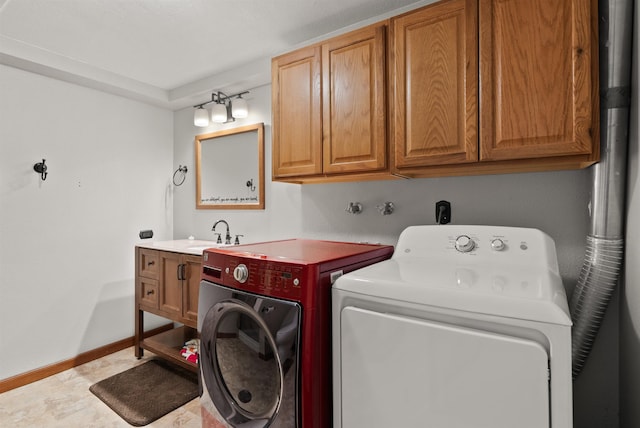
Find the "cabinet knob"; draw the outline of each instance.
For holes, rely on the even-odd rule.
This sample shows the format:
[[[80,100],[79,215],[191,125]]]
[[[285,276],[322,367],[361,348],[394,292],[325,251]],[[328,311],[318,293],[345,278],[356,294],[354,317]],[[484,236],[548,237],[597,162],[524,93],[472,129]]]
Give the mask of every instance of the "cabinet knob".
[[[149,266],[151,266],[155,264],[155,261],[151,260],[153,261],[150,261],[146,264]]]
[[[146,293],[146,295],[152,295],[154,294],[154,290],[148,290]]]

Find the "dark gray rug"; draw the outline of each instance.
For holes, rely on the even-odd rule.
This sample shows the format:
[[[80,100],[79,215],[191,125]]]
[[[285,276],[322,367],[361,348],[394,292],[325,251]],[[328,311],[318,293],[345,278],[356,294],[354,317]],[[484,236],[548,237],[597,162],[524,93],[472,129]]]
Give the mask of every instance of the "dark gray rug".
[[[103,380],[91,386],[89,390],[126,421],[130,424],[136,426],[143,426],[148,424],[197,397],[198,393],[197,374],[159,359],[154,359],[145,363]]]

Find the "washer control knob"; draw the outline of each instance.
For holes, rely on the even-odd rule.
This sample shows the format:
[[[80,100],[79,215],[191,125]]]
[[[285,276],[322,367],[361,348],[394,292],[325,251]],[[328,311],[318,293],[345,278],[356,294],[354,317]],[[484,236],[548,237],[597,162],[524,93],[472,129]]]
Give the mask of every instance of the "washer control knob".
[[[459,251],[465,253],[472,251],[475,247],[475,243],[469,236],[465,235],[461,235],[456,238],[455,243],[455,248]]]
[[[249,272],[247,266],[243,264],[238,264],[240,265],[236,266],[233,272],[234,279],[241,283],[245,283],[247,280],[249,276]]]
[[[498,238],[491,240],[491,246],[492,250],[497,251],[501,251],[505,249],[505,244],[503,240]]]

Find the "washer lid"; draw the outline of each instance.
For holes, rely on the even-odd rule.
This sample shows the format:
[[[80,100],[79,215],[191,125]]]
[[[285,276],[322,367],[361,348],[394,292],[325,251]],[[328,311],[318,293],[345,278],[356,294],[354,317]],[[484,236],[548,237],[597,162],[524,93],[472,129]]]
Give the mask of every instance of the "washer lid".
[[[566,325],[572,325],[565,292],[561,279],[558,274],[552,271],[526,267],[521,265],[513,266],[502,264],[488,264],[481,266],[474,264],[454,263],[450,260],[402,257],[388,260],[363,268],[340,277],[334,285],[335,289],[402,302],[413,303],[463,311],[527,320]]]

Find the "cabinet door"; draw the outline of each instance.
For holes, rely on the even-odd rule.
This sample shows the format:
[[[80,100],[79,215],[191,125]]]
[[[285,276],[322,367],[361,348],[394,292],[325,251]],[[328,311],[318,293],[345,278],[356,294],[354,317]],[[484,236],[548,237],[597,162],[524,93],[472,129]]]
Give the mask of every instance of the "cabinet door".
[[[182,298],[181,263],[181,255],[176,253],[166,252],[161,252],[159,256],[160,257],[161,273],[159,283],[159,309],[165,312],[172,317],[176,317],[180,318],[182,314]]]
[[[481,137],[481,160],[519,159],[563,155],[589,154],[592,150],[594,96],[592,96],[595,74],[592,70],[592,58],[597,55],[596,45],[592,41],[591,0],[480,0],[479,15],[480,37]]]
[[[383,169],[387,166],[385,83],[386,30],[387,25],[383,23],[374,25],[325,42],[322,46],[323,111],[323,173],[358,172],[365,172]]]
[[[395,167],[400,169],[423,166],[464,163],[478,161],[478,138],[477,35],[477,0],[451,0],[437,3],[399,17],[392,20],[393,59],[390,79],[394,88],[392,119],[394,158]]]
[[[194,321],[194,328],[197,321],[198,311],[198,304],[199,288],[201,272],[201,257],[197,256],[184,256],[183,262],[184,266],[184,277],[182,286],[183,292],[183,316],[185,319]]]
[[[272,64],[273,164],[273,178],[321,174],[322,170],[322,148],[320,68],[320,46],[312,46],[273,59]]]

